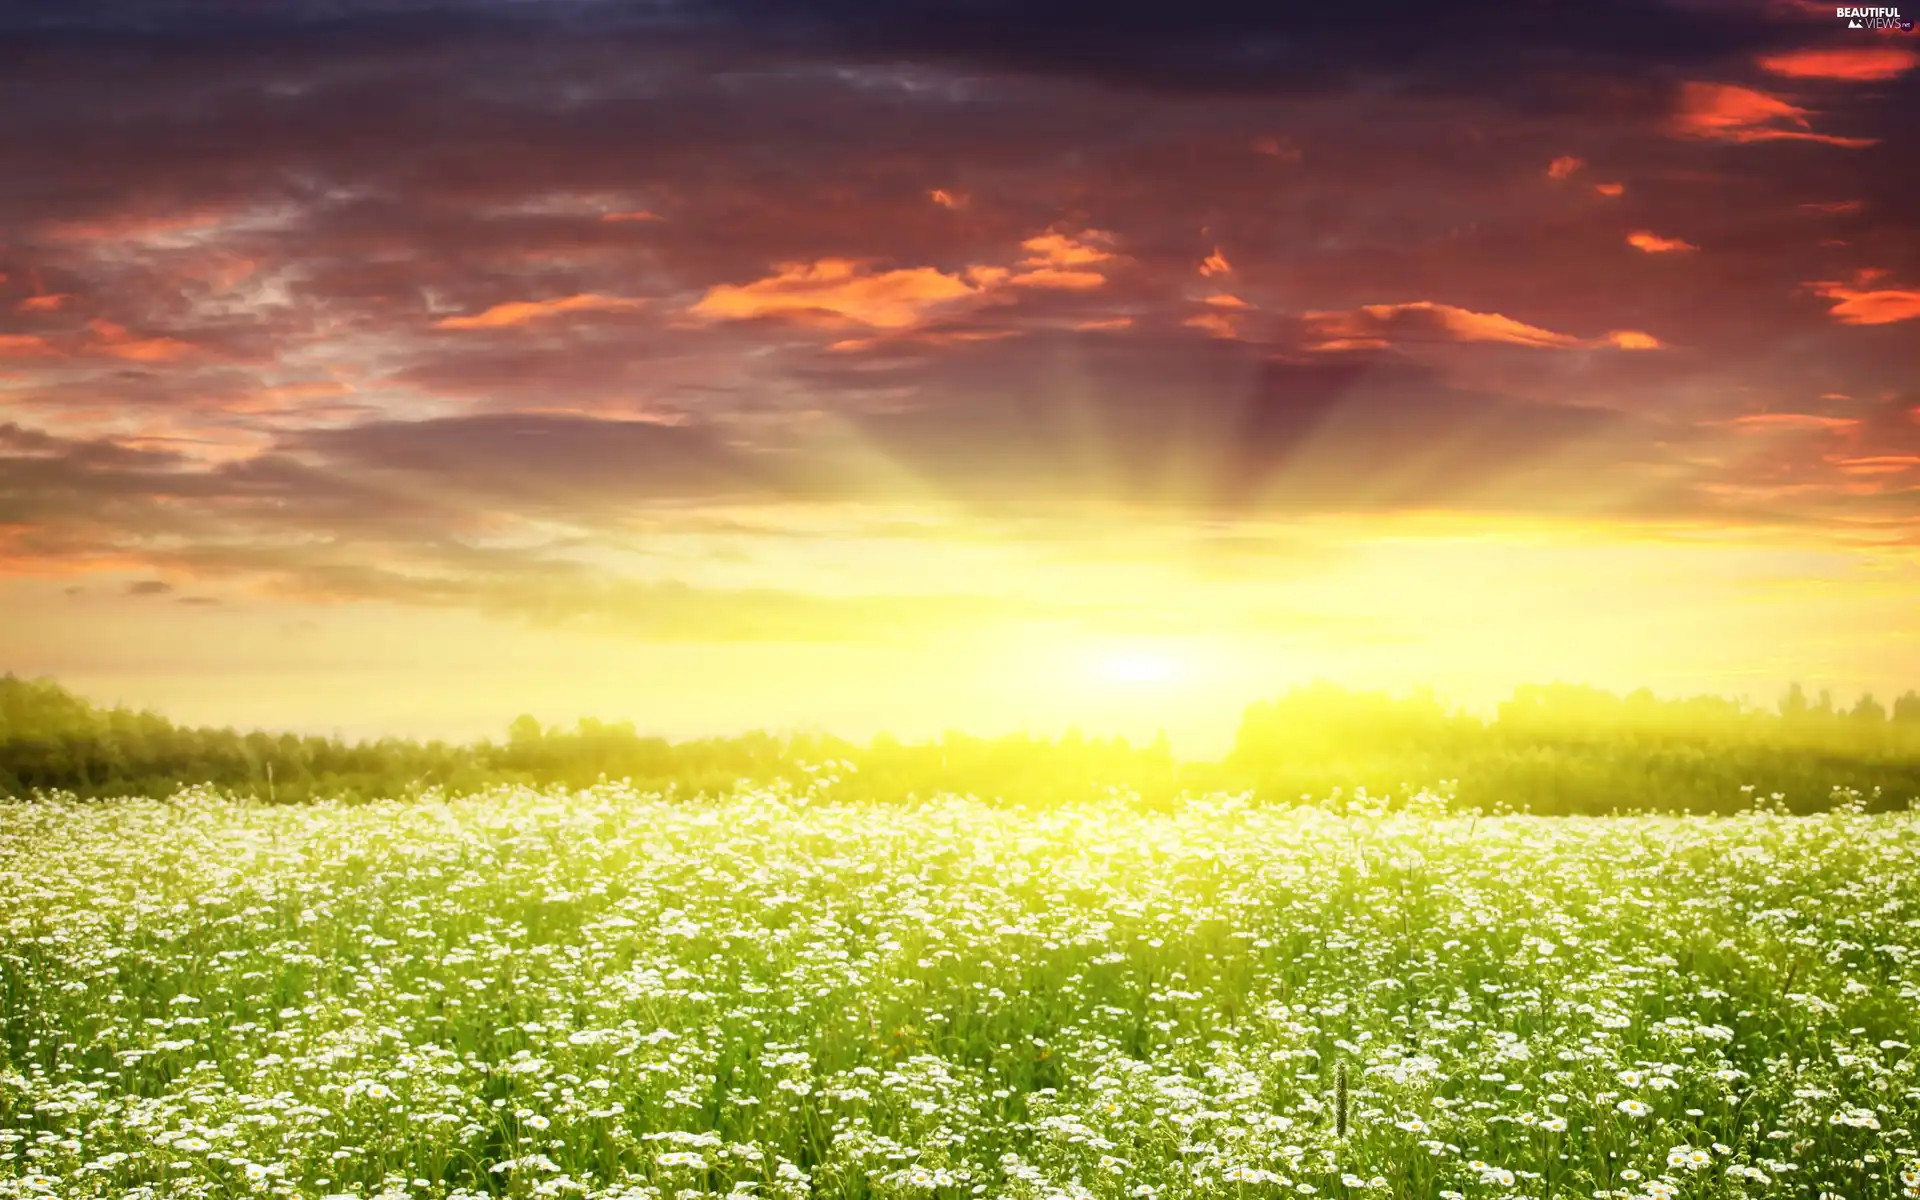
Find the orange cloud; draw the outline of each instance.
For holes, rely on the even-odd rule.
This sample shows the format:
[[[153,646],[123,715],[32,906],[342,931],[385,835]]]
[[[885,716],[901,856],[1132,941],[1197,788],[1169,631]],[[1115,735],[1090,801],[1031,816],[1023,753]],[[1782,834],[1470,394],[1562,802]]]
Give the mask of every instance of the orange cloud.
[[[1829,432],[1847,432],[1860,425],[1859,419],[1796,413],[1759,413],[1740,416],[1725,423],[1743,432],[1765,432],[1779,430],[1805,430]]]
[[[1399,304],[1377,304],[1346,311],[1315,311],[1304,314],[1310,331],[1320,340],[1318,349],[1375,348],[1386,345],[1389,334],[1412,334],[1416,340],[1423,337],[1460,341],[1490,341],[1544,348],[1569,348],[1584,344],[1579,338],[1531,326],[1499,314],[1481,313],[1445,304],[1423,301]]]
[[[1226,293],[1214,293],[1204,298],[1203,302],[1213,307],[1233,309],[1244,309],[1251,306],[1246,301],[1237,296]]]
[[[1232,269],[1231,265],[1217,246],[1212,253],[1200,264],[1199,273],[1208,277],[1230,273]]]
[[[313,401],[335,399],[355,393],[351,385],[338,381],[312,381],[268,387],[222,405],[228,411],[250,414],[262,414],[286,411],[297,407],[311,411]],[[331,411],[338,407],[322,405],[321,410]]]
[[[1884,455],[1828,460],[1834,462],[1845,474],[1870,475],[1899,473],[1920,466],[1920,456],[1908,455]]]
[[[1829,202],[1813,202],[1803,203],[1799,207],[1813,211],[1832,214],[1854,214],[1860,212],[1864,206],[1861,200],[1846,200]]]
[[[1133,324],[1133,318],[1125,316],[1088,320],[1077,323],[1074,328],[1081,331],[1116,331],[1130,328]]]
[[[1920,53],[1906,47],[1887,45],[1803,50],[1758,58],[1759,66],[1772,73],[1792,78],[1850,81],[1880,81],[1895,78],[1920,64]]]
[[[921,322],[931,310],[976,295],[981,289],[961,278],[928,266],[871,273],[862,264],[846,259],[823,259],[813,263],[777,263],[774,275],[742,285],[713,286],[691,310],[697,316],[724,319],[745,319],[773,316],[836,325],[850,322],[885,329],[907,328]]]
[[[0,334],[0,358],[11,358],[50,356],[57,353],[54,347],[42,337],[35,335],[8,335]]]
[[[1617,182],[1594,184],[1595,193],[1607,197],[1617,197],[1624,193],[1624,184]]]
[[[1031,253],[1022,265],[1060,268],[1084,265],[1110,260],[1115,256],[1111,252],[1101,249],[1096,243],[1110,242],[1112,236],[1102,231],[1090,230],[1077,237],[1051,232],[1027,239],[1021,245]]]
[[[1876,144],[1878,139],[1841,137],[1813,132],[1808,121],[1809,110],[1764,92],[1735,85],[1689,82],[1682,85],[1679,103],[1669,128],[1677,135],[1738,143],[1752,143],[1773,140],[1806,140],[1855,148]]]
[[[1021,331],[1011,329],[977,330],[935,331],[908,334],[892,337],[878,336],[840,339],[828,344],[827,351],[842,353],[871,349],[886,344],[908,342],[940,347],[962,344],[1001,340],[1021,336]]]
[[[1089,290],[1103,286],[1108,281],[1104,274],[1083,268],[1115,259],[1116,255],[1101,246],[1111,242],[1111,235],[1101,230],[1088,230],[1076,237],[1052,231],[1025,240],[1021,246],[1030,253],[1018,265],[1023,269],[1008,280],[1012,285],[1059,290]]]
[[[1920,317],[1920,289],[1898,289],[1858,290],[1837,282],[1823,281],[1806,284],[1819,295],[1838,302],[1830,309],[1830,315],[1843,324],[1858,325],[1886,324]]]
[[[1052,268],[1038,268],[1013,276],[1009,281],[1016,286],[1061,290],[1088,290],[1102,287],[1108,279],[1097,272],[1060,270]]]
[[[71,297],[66,293],[42,295],[22,299],[16,307],[20,312],[46,312],[58,310]]]
[[[720,285],[709,290],[690,310],[696,316],[734,319],[775,316],[830,325],[850,323],[895,330],[919,324],[935,309],[1006,287],[1085,292],[1105,286],[1109,279],[1093,267],[1119,257],[1107,248],[1112,235],[1096,229],[1073,235],[1053,230],[1023,240],[1026,255],[1012,267],[977,263],[954,275],[929,266],[873,273],[865,264],[848,259],[823,259],[813,263],[779,263],[772,276],[743,285]],[[843,339],[842,349],[858,349],[857,339]]]
[[[1316,338],[1314,349],[1329,350],[1381,348],[1395,341],[1441,340],[1467,342],[1496,342],[1536,348],[1562,349],[1608,347],[1629,350],[1663,349],[1663,344],[1651,334],[1634,330],[1614,330],[1603,338],[1587,339],[1532,326],[1501,314],[1480,312],[1428,301],[1369,305],[1354,310],[1304,313],[1309,334]]]
[[[195,347],[189,343],[169,337],[141,338],[133,336],[121,325],[102,319],[94,319],[87,324],[100,340],[97,349],[106,354],[129,361],[148,363],[174,361],[194,351]]]
[[[222,223],[230,215],[222,210],[161,216],[122,215],[87,221],[54,222],[44,227],[43,233],[56,239],[78,241],[148,241],[210,229]]]
[[[523,325],[552,315],[582,311],[625,311],[641,307],[644,302],[637,299],[608,296],[595,293],[586,293],[549,300],[509,302],[496,305],[477,314],[447,317],[435,322],[435,328],[458,330],[489,329]]]
[[[1181,322],[1185,326],[1205,330],[1212,336],[1222,338],[1235,338],[1239,336],[1237,327],[1231,318],[1217,313],[1202,313],[1190,317]]]
[[[17,552],[12,544],[19,540],[16,531],[25,533],[25,527],[17,526],[10,529],[0,529],[0,534],[9,535],[0,540],[0,576],[54,579],[81,577],[92,573],[113,571],[130,572],[150,570],[153,565],[142,557],[99,553],[69,553],[56,558],[30,552]]]
[[[958,209],[964,207],[969,200],[964,194],[960,194],[943,189],[937,188],[929,191],[928,196],[932,202],[942,207],[950,209]]]
[[[150,363],[174,361],[192,352],[195,348],[190,344],[176,339],[162,337],[149,339],[136,339],[104,345],[100,348],[109,355],[129,361]]]
[[[602,213],[598,219],[603,222],[610,223],[655,222],[662,219],[658,215],[646,210],[637,210],[633,211],[611,211]]]
[[[1549,165],[1546,172],[1549,177],[1556,180],[1565,179],[1585,166],[1584,160],[1570,155],[1565,155],[1553,159]]]
[[[1663,237],[1646,230],[1638,230],[1631,233],[1626,239],[1628,244],[1646,253],[1652,254],[1698,250],[1698,247],[1681,239]]]

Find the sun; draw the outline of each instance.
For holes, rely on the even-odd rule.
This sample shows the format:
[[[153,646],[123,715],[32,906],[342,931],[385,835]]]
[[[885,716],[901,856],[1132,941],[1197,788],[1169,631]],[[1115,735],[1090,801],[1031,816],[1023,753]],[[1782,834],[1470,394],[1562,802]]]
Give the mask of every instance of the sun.
[[[1165,653],[1146,649],[1124,649],[1103,654],[1098,663],[1098,674],[1109,681],[1130,684],[1157,684],[1170,682],[1179,674],[1178,663],[1173,657]]]

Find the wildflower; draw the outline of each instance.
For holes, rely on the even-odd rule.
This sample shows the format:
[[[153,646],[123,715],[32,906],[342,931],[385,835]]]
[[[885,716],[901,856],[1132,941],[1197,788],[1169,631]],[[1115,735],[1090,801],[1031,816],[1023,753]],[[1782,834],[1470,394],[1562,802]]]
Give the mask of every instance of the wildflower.
[[[655,1162],[659,1165],[667,1167],[683,1167],[693,1169],[706,1169],[708,1164],[704,1157],[699,1154],[688,1151],[674,1151],[656,1155]]]

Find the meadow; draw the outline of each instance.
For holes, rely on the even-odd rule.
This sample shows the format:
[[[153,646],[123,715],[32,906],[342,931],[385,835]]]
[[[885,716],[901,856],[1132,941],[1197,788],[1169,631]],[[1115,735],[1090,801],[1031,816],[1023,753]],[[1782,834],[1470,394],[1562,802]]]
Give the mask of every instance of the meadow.
[[[468,1198],[489,1195],[685,1200],[698,1196],[1049,1200],[1325,1197],[1881,1198],[1919,1196],[1920,827],[1911,811],[1870,813],[1857,801],[1817,815],[1547,817],[1451,812],[1442,797],[1282,807],[1219,794],[1152,808],[1115,799],[1021,810],[946,795],[912,804],[860,804],[825,782],[690,802],[610,784],[575,792],[504,787],[469,797],[266,806],[199,789],[160,799],[22,801],[0,804],[0,1196]]]

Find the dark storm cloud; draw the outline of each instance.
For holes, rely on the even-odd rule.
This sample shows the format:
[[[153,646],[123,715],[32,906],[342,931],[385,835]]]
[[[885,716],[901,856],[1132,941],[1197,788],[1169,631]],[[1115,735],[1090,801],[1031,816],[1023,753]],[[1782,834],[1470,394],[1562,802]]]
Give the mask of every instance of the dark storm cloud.
[[[586,509],[621,501],[761,497],[782,489],[783,465],[766,455],[730,445],[712,428],[534,413],[400,422],[377,422],[292,436],[284,442],[286,450],[314,454],[339,470],[406,473],[501,505],[571,500]]]
[[[0,462],[10,462],[25,468],[46,463],[75,476],[87,473],[103,475],[123,473],[148,474],[161,472],[182,464],[179,456],[170,452],[131,448],[105,440],[65,438],[9,422],[0,423]]]
[[[1181,89],[1297,92],[1369,75],[1437,79],[1486,87],[1526,73],[1578,65],[1640,71],[1648,65],[1697,66],[1794,43],[1811,22],[1789,7],[1631,0],[1605,5],[1528,0],[1478,0],[1440,5],[1409,0],[1383,0],[1355,9],[1334,5],[1279,5],[1251,0],[1210,0],[1184,4],[1088,0],[787,0],[559,0],[546,4],[287,1],[276,5],[75,0],[0,16],[0,29],[35,47],[80,43],[192,44],[233,52],[293,42],[329,49],[487,38],[568,38],[674,44],[680,50],[805,59],[938,64],[966,69],[1080,76],[1125,85]]]
[[[1672,4],[1638,0],[1602,5],[1515,0],[1475,0],[1441,5],[1419,0],[1392,0],[1360,6],[1264,3],[1259,0],[1211,0],[1189,4],[1064,0],[1044,3],[1010,0],[713,0],[698,7],[706,22],[754,43],[824,57],[935,64],[979,71],[1008,71],[1080,77],[1124,87],[1210,92],[1296,94],[1364,81],[1498,93],[1523,83],[1536,88],[1547,74],[1616,72],[1639,77],[1652,69],[1714,65],[1737,56],[1794,43],[1810,22],[1729,4]]]
[[[246,538],[399,541],[431,546],[465,530],[476,515],[453,498],[371,486],[344,473],[282,454],[266,453],[211,464],[174,451],[125,447],[105,438],[59,438],[0,424],[0,524],[21,527],[14,546],[51,559],[151,553],[155,548],[223,544]]]

